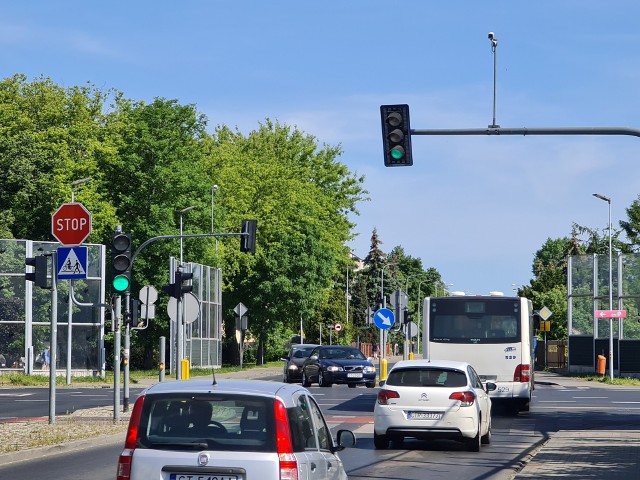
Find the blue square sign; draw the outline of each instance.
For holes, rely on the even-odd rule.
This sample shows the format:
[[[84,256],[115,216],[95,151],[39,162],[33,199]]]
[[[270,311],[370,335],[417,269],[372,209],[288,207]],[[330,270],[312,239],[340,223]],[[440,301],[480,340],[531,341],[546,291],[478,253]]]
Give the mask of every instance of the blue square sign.
[[[83,279],[87,278],[87,246],[77,246],[75,247],[59,247],[57,250],[57,276],[59,280]]]

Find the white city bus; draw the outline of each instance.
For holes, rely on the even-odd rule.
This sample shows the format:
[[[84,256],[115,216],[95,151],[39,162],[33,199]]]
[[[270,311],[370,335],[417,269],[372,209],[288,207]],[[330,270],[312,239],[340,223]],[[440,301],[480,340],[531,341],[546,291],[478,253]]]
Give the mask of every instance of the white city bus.
[[[522,297],[505,297],[499,292],[493,292],[487,296],[469,296],[459,293],[444,297],[426,297],[424,301],[423,330],[424,358],[466,361],[474,366],[482,380],[496,383],[497,387],[490,395],[493,401],[504,401],[513,407],[513,411],[528,411],[534,385],[534,332],[533,313],[531,301]]]

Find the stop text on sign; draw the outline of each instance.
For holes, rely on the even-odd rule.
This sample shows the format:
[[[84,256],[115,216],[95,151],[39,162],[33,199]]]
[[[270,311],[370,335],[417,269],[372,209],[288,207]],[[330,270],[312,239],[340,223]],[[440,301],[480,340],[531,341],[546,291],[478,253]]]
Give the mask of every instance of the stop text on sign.
[[[59,232],[73,230],[86,230],[88,223],[88,218],[60,218],[55,221],[56,226],[55,228],[56,232]]]

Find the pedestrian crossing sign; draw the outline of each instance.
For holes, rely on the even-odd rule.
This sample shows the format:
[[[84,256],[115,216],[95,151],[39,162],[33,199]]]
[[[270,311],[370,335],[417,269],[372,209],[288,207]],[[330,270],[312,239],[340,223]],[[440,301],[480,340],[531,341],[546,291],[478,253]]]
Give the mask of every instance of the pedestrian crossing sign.
[[[59,247],[57,250],[57,276],[59,280],[86,279],[87,277],[87,246],[76,246],[74,247]]]

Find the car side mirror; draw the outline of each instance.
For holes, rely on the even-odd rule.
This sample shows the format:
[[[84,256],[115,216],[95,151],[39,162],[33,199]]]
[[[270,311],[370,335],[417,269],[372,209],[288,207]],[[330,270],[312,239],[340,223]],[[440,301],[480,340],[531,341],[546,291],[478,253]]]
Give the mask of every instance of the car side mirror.
[[[289,356],[288,356],[281,357],[281,360],[284,361],[289,361],[290,359],[290,357]]]
[[[485,386],[485,389],[487,393],[491,391],[497,390],[496,389],[497,387],[495,383],[491,382],[487,382]]]
[[[372,364],[373,362],[373,357],[367,357],[367,361],[371,362]]]
[[[336,436],[337,442],[336,450],[339,451],[345,449],[343,448],[351,447],[355,446],[356,442],[355,434],[352,431],[343,429],[338,431]]]
[[[385,385],[386,381],[387,380],[382,380],[379,382],[379,386],[382,387]]]
[[[311,360],[318,360],[318,356],[316,355],[313,355],[309,357]]]

